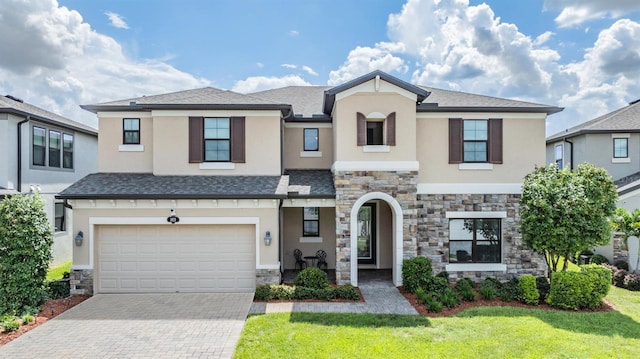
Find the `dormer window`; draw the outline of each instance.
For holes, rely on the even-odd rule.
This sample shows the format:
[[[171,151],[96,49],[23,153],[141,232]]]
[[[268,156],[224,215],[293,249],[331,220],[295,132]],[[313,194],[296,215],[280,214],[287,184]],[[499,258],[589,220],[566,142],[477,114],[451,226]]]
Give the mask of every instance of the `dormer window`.
[[[377,112],[375,112],[366,116],[361,113],[357,113],[357,146],[380,146],[384,145],[389,146],[395,146],[395,111],[387,116]]]

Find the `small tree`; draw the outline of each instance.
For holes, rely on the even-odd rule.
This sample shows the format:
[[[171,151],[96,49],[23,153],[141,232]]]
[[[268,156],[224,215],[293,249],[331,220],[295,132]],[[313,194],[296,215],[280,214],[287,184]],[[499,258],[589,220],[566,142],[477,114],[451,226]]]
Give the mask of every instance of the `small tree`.
[[[623,208],[617,208],[611,220],[611,225],[612,229],[622,232],[624,236],[624,242],[626,246],[627,239],[632,236],[640,237],[640,209],[635,209],[632,213]]]
[[[39,194],[33,195],[16,195],[6,199],[0,203],[0,314],[21,314],[29,308],[35,308],[40,305],[44,297],[44,291],[43,287],[51,255],[51,248],[53,240],[52,230],[44,208],[44,202]]]
[[[560,257],[570,258],[578,252],[609,243],[611,230],[609,219],[614,214],[617,197],[616,188],[611,178],[604,169],[588,164],[578,165],[578,171],[560,170],[554,165],[539,168],[525,177],[520,205],[521,226],[523,239],[528,246],[544,255],[549,269],[549,273],[558,271],[558,265]],[[565,260],[562,271],[567,270],[567,261]]]

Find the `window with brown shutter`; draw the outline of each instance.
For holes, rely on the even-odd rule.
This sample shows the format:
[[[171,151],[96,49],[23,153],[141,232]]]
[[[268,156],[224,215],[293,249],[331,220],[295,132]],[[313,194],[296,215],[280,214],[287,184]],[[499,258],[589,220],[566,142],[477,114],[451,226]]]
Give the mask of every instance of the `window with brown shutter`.
[[[503,157],[503,146],[502,119],[490,119],[488,120],[451,118],[449,121],[449,163],[488,163],[501,164]]]
[[[396,146],[396,113],[394,112],[390,114],[385,118],[380,118],[368,119],[364,114],[357,112],[357,146],[378,145]]]
[[[366,116],[363,114],[358,112],[357,115],[357,146],[364,146],[367,144],[366,139]]]
[[[387,132],[386,145],[391,146],[395,146],[396,144],[396,131],[395,127],[396,121],[396,114],[397,113],[393,112],[392,113],[388,115],[385,122],[386,124],[386,130]]]
[[[189,163],[198,163],[209,161],[245,163],[245,117],[217,118],[189,117]],[[207,124],[205,129],[205,121]]]
[[[456,163],[462,163],[462,119],[458,118],[450,118],[449,121],[449,163],[455,164]]]
[[[503,162],[503,140],[502,119],[489,119],[489,163],[502,164]]]

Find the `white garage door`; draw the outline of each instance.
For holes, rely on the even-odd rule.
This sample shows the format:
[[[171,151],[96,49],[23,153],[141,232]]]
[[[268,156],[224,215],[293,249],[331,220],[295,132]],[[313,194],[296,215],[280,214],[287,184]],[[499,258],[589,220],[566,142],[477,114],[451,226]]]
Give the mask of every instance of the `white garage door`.
[[[175,225],[159,226],[147,225],[125,226],[112,226],[106,225],[96,227],[97,236],[98,292],[104,293],[157,292],[246,292],[253,291],[255,287],[255,225]]]

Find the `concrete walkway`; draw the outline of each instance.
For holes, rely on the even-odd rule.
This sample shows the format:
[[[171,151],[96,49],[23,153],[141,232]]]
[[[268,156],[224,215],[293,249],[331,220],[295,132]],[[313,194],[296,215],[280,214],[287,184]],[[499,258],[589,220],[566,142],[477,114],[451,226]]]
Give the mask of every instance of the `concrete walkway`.
[[[360,283],[359,288],[366,302],[281,302],[277,303],[253,302],[249,314],[259,314],[281,312],[323,312],[356,313],[391,314],[410,315],[418,315],[418,313],[413,307],[390,281],[381,282]]]
[[[253,293],[180,294],[127,294],[97,295],[16,339],[0,347],[0,358],[194,358],[231,358],[243,328],[253,297]]]

